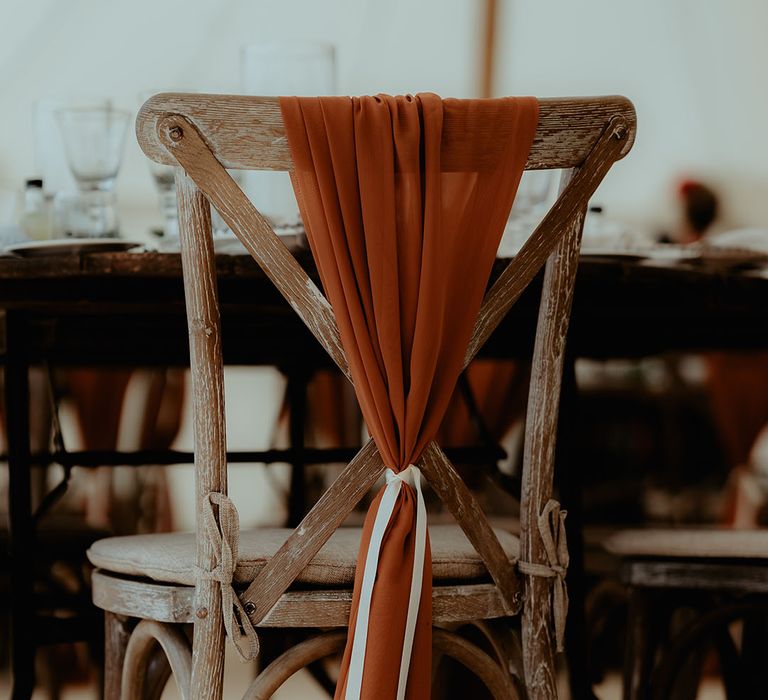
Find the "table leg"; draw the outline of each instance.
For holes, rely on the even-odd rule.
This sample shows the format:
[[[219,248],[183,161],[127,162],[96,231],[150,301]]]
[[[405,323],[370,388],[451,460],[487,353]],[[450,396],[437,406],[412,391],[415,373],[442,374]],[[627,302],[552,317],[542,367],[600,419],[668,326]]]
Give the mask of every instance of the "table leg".
[[[11,649],[13,682],[12,700],[26,700],[31,697],[34,685],[35,642],[33,637],[35,622],[33,556],[35,535],[32,514],[30,476],[29,366],[25,353],[25,324],[22,316],[10,311],[6,315],[5,411],[9,477],[8,490],[10,576],[10,591]]]
[[[649,680],[652,669],[652,647],[649,628],[651,623],[650,617],[651,613],[650,594],[646,589],[632,588],[630,592],[623,676],[623,700],[645,700],[648,696]]]
[[[302,456],[305,445],[305,433],[308,377],[305,371],[295,368],[289,368],[287,375],[287,393],[289,405],[289,423],[290,445],[295,454],[291,464],[291,477],[288,504],[288,527],[296,527],[307,512],[306,496],[306,465]]]

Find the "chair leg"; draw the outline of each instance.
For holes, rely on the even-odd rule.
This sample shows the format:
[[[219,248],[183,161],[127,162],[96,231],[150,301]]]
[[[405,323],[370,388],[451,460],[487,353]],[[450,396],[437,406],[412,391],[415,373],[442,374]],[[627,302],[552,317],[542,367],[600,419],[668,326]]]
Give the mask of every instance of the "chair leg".
[[[455,633],[439,628],[433,628],[433,649],[439,653],[450,657],[462,664],[480,679],[496,700],[521,700],[513,680],[507,669],[477,646]]]
[[[551,624],[550,581],[539,577],[527,577],[525,601],[521,617],[523,660],[526,692],[530,700],[557,700],[557,683],[554,654],[555,641]]]
[[[244,695],[242,700],[266,700],[290,677],[296,672],[310,664],[332,654],[342,653],[346,640],[346,630],[340,630],[318,635],[307,639],[292,647],[272,661],[253,681]]]
[[[110,612],[105,612],[105,647],[104,670],[104,700],[120,700],[122,671],[127,647],[131,632],[131,625],[129,619]]]
[[[645,700],[649,695],[648,681],[651,670],[651,646],[649,636],[650,594],[646,591],[632,587],[630,592],[623,674],[623,700]]]
[[[144,686],[144,700],[160,700],[166,685],[172,674],[171,668],[167,658],[162,648],[157,647],[147,665],[146,680]]]
[[[121,700],[145,700],[148,691],[154,692],[149,672],[157,646],[160,646],[167,659],[183,700],[190,700],[193,696],[190,689],[192,670],[192,656],[189,641],[180,626],[148,620],[142,620],[131,634],[125,651],[121,687]]]
[[[486,620],[474,621],[456,631],[469,641],[474,642],[471,636],[466,633],[471,630],[481,633],[483,642],[481,648],[490,655],[492,653],[502,671],[514,685],[520,700],[527,700],[524,681],[522,649],[518,632],[514,627],[512,618],[500,618],[495,620]]]
[[[210,581],[203,581],[198,583],[196,603],[200,611],[206,611],[204,615],[199,615],[194,625],[193,640],[193,660],[190,694],[196,700],[221,700],[223,692],[225,633],[221,604],[221,591],[214,587]]]

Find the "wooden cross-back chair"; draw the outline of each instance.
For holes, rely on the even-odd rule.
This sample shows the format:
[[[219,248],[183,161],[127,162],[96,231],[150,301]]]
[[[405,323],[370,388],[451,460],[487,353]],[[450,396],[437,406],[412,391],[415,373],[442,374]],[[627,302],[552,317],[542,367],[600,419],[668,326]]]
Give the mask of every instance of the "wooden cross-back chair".
[[[226,494],[225,427],[221,338],[209,205],[213,205],[345,375],[350,374],[331,306],[225,169],[291,170],[292,164],[277,97],[161,94],[144,104],[136,122],[139,142],[148,158],[176,166],[182,254],[190,343],[194,409],[197,510],[196,559],[187,566],[199,574],[185,585],[136,565],[136,550],[140,559],[152,550],[152,540],[116,538],[96,544],[90,555],[97,567],[93,581],[95,603],[107,612],[106,697],[145,697],[157,696],[169,672],[147,675],[142,669],[158,645],[163,649],[184,698],[221,698],[225,629],[222,613],[222,590],[229,607],[232,569],[223,572],[221,542],[206,529],[203,514],[212,494]],[[474,498],[437,444],[430,443],[417,463],[428,482],[452,512],[488,574],[484,578],[433,585],[434,645],[478,674],[496,697],[513,697],[518,691],[500,645],[496,661],[446,627],[462,622],[502,620],[521,613],[525,687],[530,698],[555,698],[551,597],[552,587],[562,581],[564,561],[552,561],[539,530],[541,513],[551,498],[554,452],[562,363],[583,222],[588,200],[614,162],[627,154],[634,140],[635,116],[632,104],[622,97],[542,99],[537,131],[526,169],[562,168],[567,171],[559,197],[525,245],[486,294],[464,362],[468,364],[530,282],[546,266],[535,344],[527,421],[522,494],[519,560],[529,565],[522,574],[514,547],[490,526]],[[345,588],[300,590],[301,573],[322,559],[325,544],[386,468],[370,440],[281,546],[266,556],[238,593],[242,612],[256,628],[282,627],[341,628],[306,639],[273,662],[256,678],[246,697],[268,697],[285,678],[300,667],[343,648],[351,601],[351,580]],[[211,508],[218,525],[225,547],[232,516]],[[194,622],[192,649],[178,625]],[[475,128],[479,125],[446,121],[445,131]],[[454,163],[444,161],[443,168],[465,167],[458,152]],[[135,556],[130,566],[120,560],[127,547]]]

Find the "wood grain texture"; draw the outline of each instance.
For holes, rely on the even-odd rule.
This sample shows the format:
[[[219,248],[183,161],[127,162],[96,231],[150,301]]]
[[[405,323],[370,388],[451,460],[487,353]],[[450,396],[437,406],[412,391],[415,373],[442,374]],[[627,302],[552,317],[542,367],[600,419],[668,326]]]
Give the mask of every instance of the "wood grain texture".
[[[485,685],[496,700],[519,700],[518,693],[510,675],[495,660],[474,644],[455,633],[436,627],[433,631],[433,647],[436,652],[449,656],[463,665],[477,676]]]
[[[427,446],[418,463],[430,485],[452,513],[472,544],[481,556],[504,601],[509,615],[517,614],[521,606],[521,598],[519,578],[514,566],[505,553],[478,502],[435,441]]]
[[[610,168],[619,157],[631,137],[624,117],[615,117],[603,130],[593,149],[537,227],[495,282],[483,300],[465,359],[466,367],[539,271],[562,238],[563,232],[584,207]]]
[[[104,700],[120,700],[121,692],[122,670],[126,651],[132,628],[131,622],[125,616],[106,611],[105,616],[105,657],[104,680]]]
[[[537,525],[539,515],[552,494],[555,445],[564,352],[586,204],[585,200],[581,213],[572,220],[546,264],[543,289],[536,334],[527,412],[521,496],[521,560],[547,566],[548,561]],[[526,686],[530,700],[550,700],[557,697],[551,607],[552,579],[526,575],[525,579],[525,598],[522,619],[524,665]]]
[[[244,605],[254,604],[249,616],[253,624],[258,624],[309,563],[360,500],[374,484],[384,470],[384,464],[374,442],[370,439],[305,517],[279,550],[259,573],[242,597]]]
[[[216,557],[211,545],[204,535],[203,508],[210,492],[227,493],[226,439],[221,334],[209,203],[187,174],[178,168],[176,176],[184,285],[190,345],[190,362],[193,409],[196,497],[197,563],[204,571],[214,569]],[[220,585],[208,579],[200,579],[197,584],[195,608],[207,613],[195,619],[192,680],[192,696],[197,700],[220,700],[223,685],[224,635]]]
[[[311,663],[318,661],[328,656],[340,654],[343,650],[346,642],[346,631],[341,632],[335,631],[315,636],[303,641],[286,651],[268,665],[253,681],[243,696],[243,700],[266,700],[271,697],[285,681],[298,671]]]
[[[154,652],[148,662],[146,669],[146,678],[144,682],[144,700],[161,700],[168,682],[172,675],[172,670],[169,662],[162,648],[157,646]]]
[[[765,562],[750,564],[742,562],[724,562],[683,561],[671,559],[646,559],[648,560],[629,561],[623,566],[622,577],[633,588],[719,591],[724,592],[746,594],[768,594],[768,567]]]
[[[92,601],[98,608],[120,615],[172,623],[191,623],[195,621],[194,588],[142,581],[123,577],[103,571],[97,570],[92,574]]]
[[[193,700],[197,697],[191,693],[192,655],[188,640],[179,626],[150,620],[142,620],[132,632],[126,653],[122,676],[121,700],[145,700],[148,665],[152,659],[157,645],[160,646],[168,661],[182,700]]]
[[[160,137],[190,177],[205,194],[224,220],[345,375],[350,378],[348,365],[341,343],[340,335],[330,303],[311,279],[222,165],[218,162],[198,131],[188,120],[177,115],[163,118],[158,125]]]
[[[96,570],[93,579],[94,603],[100,608],[119,615],[182,624],[195,622],[194,587],[142,581]],[[304,628],[347,627],[351,607],[352,591],[348,589],[331,589],[327,590],[289,591],[283,594],[260,622],[259,628]],[[468,583],[463,585],[437,586],[433,588],[433,624],[451,624],[486,619],[495,619],[507,616],[507,609],[494,583]]]
[[[158,137],[157,123],[171,114],[184,115],[199,129],[212,152],[225,168],[239,169],[290,170],[292,163],[277,97],[165,93],[153,96],[141,107],[136,124],[136,133],[140,146],[149,159],[174,166],[177,161]],[[623,97],[556,98],[540,99],[540,119],[533,145],[525,169],[568,168],[580,165],[592,149],[606,123],[614,116],[623,115],[630,127],[630,135],[622,151],[622,156],[628,152],[634,139],[635,111],[631,102]],[[469,129],[484,129],[483,125],[473,120],[452,119],[445,122],[446,140],[454,141]],[[443,162],[447,170],[461,167],[461,162],[452,163],[450,157]]]

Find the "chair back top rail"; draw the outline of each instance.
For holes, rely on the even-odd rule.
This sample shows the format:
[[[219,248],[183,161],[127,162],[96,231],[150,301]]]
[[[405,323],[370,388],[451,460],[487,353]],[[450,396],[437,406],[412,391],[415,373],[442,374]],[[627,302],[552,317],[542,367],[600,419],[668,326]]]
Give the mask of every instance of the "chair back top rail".
[[[177,161],[158,138],[157,127],[159,120],[171,114],[181,114],[195,125],[207,141],[209,148],[224,167],[241,170],[291,170],[292,162],[282,119],[278,97],[201,94],[165,93],[153,96],[141,108],[136,123],[137,138],[144,153],[153,161],[177,166]],[[625,118],[628,129],[628,137],[619,157],[623,157],[631,148],[634,140],[636,117],[632,103],[622,96],[540,99],[540,117],[536,135],[525,169],[571,168],[580,165],[590,152],[609,120],[617,115]],[[444,134],[446,142],[451,142],[454,134],[458,138],[469,129],[481,129],[483,124],[451,117],[445,121]],[[443,162],[445,170],[462,169],[461,149],[452,148],[453,157]]]

